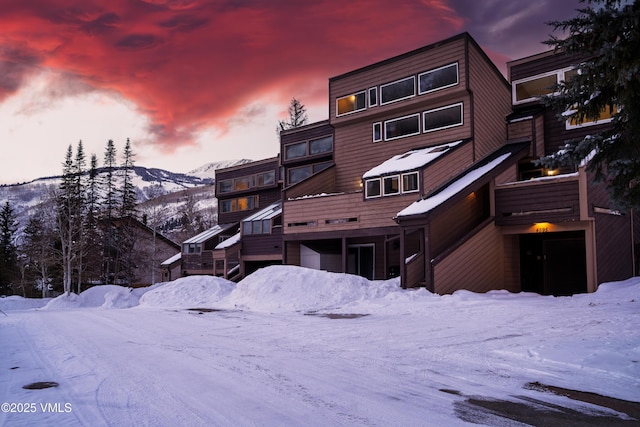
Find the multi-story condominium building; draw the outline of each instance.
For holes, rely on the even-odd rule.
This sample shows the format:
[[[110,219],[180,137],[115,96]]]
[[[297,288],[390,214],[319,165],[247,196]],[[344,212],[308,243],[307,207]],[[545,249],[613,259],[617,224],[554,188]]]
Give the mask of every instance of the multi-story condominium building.
[[[462,289],[485,291],[492,289],[524,290],[557,295],[594,290],[599,282],[629,277],[633,272],[634,237],[632,215],[621,215],[611,210],[604,187],[596,185],[585,169],[548,171],[531,161],[554,152],[567,140],[607,124],[605,116],[600,122],[580,125],[562,122],[539,101],[542,90],[571,70],[571,58],[551,52],[509,63],[511,83],[505,79],[471,37],[466,33],[329,79],[329,120],[316,125],[333,131],[333,157],[319,160],[319,169],[306,178],[286,181],[283,193],[284,263],[358,274],[376,280],[400,275],[404,287],[424,286],[440,294]],[[303,136],[311,127],[283,133],[282,142],[284,176],[293,175],[294,166],[287,163],[287,150],[293,151],[297,141],[308,140],[304,159],[311,163],[310,137]]]

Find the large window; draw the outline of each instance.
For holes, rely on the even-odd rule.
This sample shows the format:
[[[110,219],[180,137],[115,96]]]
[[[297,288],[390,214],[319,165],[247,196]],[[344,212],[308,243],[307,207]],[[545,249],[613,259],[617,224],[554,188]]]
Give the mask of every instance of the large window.
[[[459,80],[458,73],[458,63],[447,65],[436,69],[425,72],[418,75],[419,94],[423,94],[453,86],[458,84]]]
[[[332,162],[324,162],[292,168],[289,168],[287,173],[288,175],[288,184],[291,185],[299,182],[305,179],[313,174],[317,173],[327,168],[332,165]]]
[[[405,99],[415,96],[415,76],[411,76],[394,82],[383,85],[380,88],[380,104],[382,105]]]
[[[600,112],[599,116],[595,119],[590,119],[584,118],[583,122],[578,123],[576,119],[571,118],[566,121],[566,128],[567,130],[580,128],[585,126],[598,125],[608,123],[612,121],[614,115],[618,112],[618,108],[615,106],[605,106]]]
[[[267,187],[275,184],[275,170],[265,172],[247,176],[239,177],[231,179],[221,180],[218,183],[218,192],[220,194],[247,190],[258,187]]]
[[[388,120],[384,122],[384,140],[390,140],[406,137],[418,134],[420,133],[419,114],[413,114],[413,115],[402,117],[395,119]]]
[[[513,104],[519,104],[535,100],[542,96],[549,95],[553,93],[555,85],[561,81],[567,81],[578,72],[576,69],[567,68],[518,80],[512,81],[512,100]]]
[[[302,142],[285,145],[284,150],[285,156],[285,160],[291,160],[311,156],[315,156],[333,152],[333,135],[329,135],[323,137]]]
[[[240,211],[251,210],[257,208],[257,196],[250,196],[248,197],[244,197],[224,200],[220,201],[219,205],[221,213],[226,213]]]
[[[339,116],[348,114],[366,109],[366,98],[365,91],[355,93],[341,97],[336,99],[336,116]]]
[[[463,124],[463,103],[458,103],[452,105],[430,110],[423,113],[423,132],[429,132],[439,130],[461,125]]]

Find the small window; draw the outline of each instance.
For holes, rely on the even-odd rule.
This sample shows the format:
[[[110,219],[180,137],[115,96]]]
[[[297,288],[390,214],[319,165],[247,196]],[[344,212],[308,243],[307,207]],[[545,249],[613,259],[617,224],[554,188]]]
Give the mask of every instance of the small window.
[[[271,220],[269,219],[266,219],[262,220],[262,233],[265,234],[270,234],[271,232]]]
[[[252,234],[262,234],[262,222],[258,220],[259,221],[253,221],[251,222],[252,226]]]
[[[271,172],[267,172],[260,174],[257,175],[257,186],[261,187],[268,186],[275,184],[275,171],[269,171]]]
[[[291,144],[285,146],[285,155],[286,159],[292,159],[304,157],[307,155],[307,145],[306,141],[301,143]]]
[[[415,114],[413,115],[385,121],[384,125],[384,140],[390,140],[406,137],[419,134],[420,133],[419,114]]]
[[[414,172],[412,173],[407,173],[402,175],[402,193],[416,192],[419,190],[418,183],[418,172]]]
[[[236,178],[234,181],[234,191],[237,191],[249,189],[251,186],[251,181],[250,177],[243,177],[241,178]]]
[[[381,96],[380,105],[382,105],[406,99],[415,96],[415,77],[413,76],[403,79],[384,85],[380,86]]]
[[[380,179],[373,179],[365,181],[365,197],[368,198],[373,198],[380,197],[381,195],[381,184]]]
[[[376,106],[377,104],[377,87],[373,87],[368,90],[369,104],[370,107]]]
[[[382,141],[382,124],[381,122],[377,122],[373,124],[373,142],[378,142]]]
[[[419,74],[418,78],[419,90],[419,94],[423,94],[453,86],[458,85],[458,63],[452,64]]]
[[[251,234],[252,227],[251,226],[251,222],[249,221],[244,221],[242,225],[243,225],[242,233],[246,235],[249,234]]]
[[[458,126],[463,124],[463,104],[461,103],[456,104],[431,110],[427,111],[423,113],[423,120],[424,132],[430,132],[448,128]]]
[[[339,116],[359,111],[366,109],[365,91],[360,92],[341,97],[336,100],[336,116]]]
[[[232,210],[232,200],[222,200],[224,201],[220,201],[220,208],[221,212],[225,213],[233,211]]]
[[[400,194],[399,180],[399,176],[394,176],[384,177],[383,180],[384,194],[385,196],[389,195]]]
[[[230,180],[221,180],[218,185],[219,191],[221,193],[225,193],[233,191],[233,180],[229,179]]]
[[[309,155],[313,155],[325,153],[329,153],[333,151],[333,136],[329,136],[309,141]]]
[[[556,71],[553,74],[544,76],[537,77],[523,81],[513,83],[514,89],[514,103],[520,103],[536,99],[536,98],[553,93],[553,86],[558,83],[558,75]]]

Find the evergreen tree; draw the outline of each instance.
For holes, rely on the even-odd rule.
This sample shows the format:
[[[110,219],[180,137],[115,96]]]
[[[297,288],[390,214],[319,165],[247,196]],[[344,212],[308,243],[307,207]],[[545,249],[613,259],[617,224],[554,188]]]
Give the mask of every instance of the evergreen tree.
[[[595,173],[596,180],[604,181],[608,187],[614,206],[623,210],[640,207],[640,145],[637,140],[640,130],[640,29],[640,1],[629,2],[618,0],[586,0],[587,7],[579,8],[577,17],[564,21],[556,21],[548,24],[569,33],[565,39],[552,37],[546,43],[575,57],[579,72],[573,77],[556,85],[556,94],[545,98],[546,103],[561,112],[561,121],[570,120],[579,123],[596,120],[603,111],[613,113],[612,128],[568,142],[562,151],[541,160],[548,168],[566,164],[577,164],[588,160],[588,170]]]
[[[22,245],[22,249],[30,264],[35,272],[36,281],[40,290],[43,298],[48,296],[48,288],[51,282],[53,267],[57,261],[54,250],[55,242],[54,227],[47,213],[47,207],[41,207],[30,217],[24,231],[24,242]]]
[[[100,211],[100,200],[99,195],[100,187],[100,183],[98,179],[98,161],[96,155],[92,153],[88,175],[86,191],[86,203],[83,229],[85,233],[85,249],[84,253],[85,259],[85,272],[88,280],[96,281],[100,278],[102,265],[101,246],[101,242],[99,225]]]
[[[113,140],[108,140],[106,149],[105,150],[104,160],[105,176],[105,191],[103,207],[104,209],[104,216],[108,221],[112,218],[117,208],[116,203],[116,186],[114,173],[116,165],[116,149]]]
[[[18,253],[15,240],[18,224],[14,211],[9,202],[8,200],[0,211],[0,295],[9,294],[13,284],[17,277],[19,272],[18,265]]]
[[[280,120],[277,129],[278,134],[284,130],[295,128],[305,125],[308,121],[308,119],[305,106],[301,102],[295,98],[292,98],[290,105],[288,109],[289,116],[288,120]]]
[[[132,176],[134,165],[134,159],[135,155],[132,150],[129,137],[127,138],[123,154],[123,159],[122,168],[124,172],[123,179],[123,184],[121,194],[120,217],[135,216],[136,212],[136,192],[132,180]]]

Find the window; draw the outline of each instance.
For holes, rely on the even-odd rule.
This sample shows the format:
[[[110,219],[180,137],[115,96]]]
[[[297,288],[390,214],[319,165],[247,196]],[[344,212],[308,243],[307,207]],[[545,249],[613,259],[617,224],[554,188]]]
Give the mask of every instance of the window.
[[[394,176],[383,177],[383,188],[385,196],[392,195],[400,193],[399,182],[399,176],[396,175]]]
[[[257,182],[257,186],[260,187],[274,185],[275,183],[275,171],[268,171],[270,172],[260,173],[262,174],[257,174],[256,178]]]
[[[365,198],[373,198],[380,197],[381,195],[381,182],[379,178],[377,179],[373,179],[365,181]]]
[[[365,91],[360,92],[337,98],[336,103],[336,116],[339,116],[348,114],[366,109]]]
[[[244,197],[233,199],[223,200],[219,202],[220,212],[225,213],[249,210],[255,209],[257,206],[257,196],[250,196],[248,197]]]
[[[262,222],[260,221],[253,221],[251,222],[252,226],[252,234],[262,234]]]
[[[369,107],[376,106],[377,104],[377,87],[373,87],[368,90],[369,103]]]
[[[242,233],[246,235],[247,234],[251,234],[252,229],[252,225],[251,221],[244,221],[242,224]]]
[[[448,128],[458,126],[463,124],[463,104],[461,103],[443,107],[427,111],[423,113],[423,122],[424,132],[430,132]]]
[[[395,119],[385,121],[384,126],[384,140],[390,140],[415,135],[420,133],[419,114],[414,114],[414,115],[402,117]]]
[[[419,94],[423,94],[453,86],[458,84],[458,63],[447,65],[418,75],[418,83],[419,87],[418,90]]]
[[[613,116],[618,112],[618,108],[615,106],[606,106],[601,110],[597,119],[588,119],[585,117],[583,123],[578,123],[576,119],[569,118],[566,122],[566,128],[567,130],[580,128],[586,126],[596,125],[608,123],[613,120]]]
[[[220,193],[224,193],[233,191],[233,180],[229,179],[230,180],[224,180],[220,181],[218,185],[219,191]]]
[[[292,168],[288,170],[288,180],[289,184],[294,184],[299,182],[312,175],[311,165],[302,166],[302,167]]]
[[[239,191],[249,189],[251,186],[251,181],[250,177],[241,177],[243,178],[238,178],[234,179],[234,191]]]
[[[382,105],[405,99],[415,96],[415,75],[404,79],[387,84],[380,87],[381,96],[380,103]]]
[[[313,155],[325,153],[329,153],[333,151],[333,135],[309,141],[309,155]]]
[[[244,235],[257,234],[271,234],[271,219],[256,219],[258,220],[244,221],[242,223],[242,232]]]
[[[285,149],[285,153],[286,159],[291,159],[305,157],[307,154],[307,145],[306,141],[301,143],[286,145]]]
[[[411,173],[406,173],[402,175],[402,193],[416,192],[419,190],[418,183],[418,172],[413,172]]]
[[[373,124],[373,142],[378,142],[382,141],[382,124],[381,122],[377,122]]]

